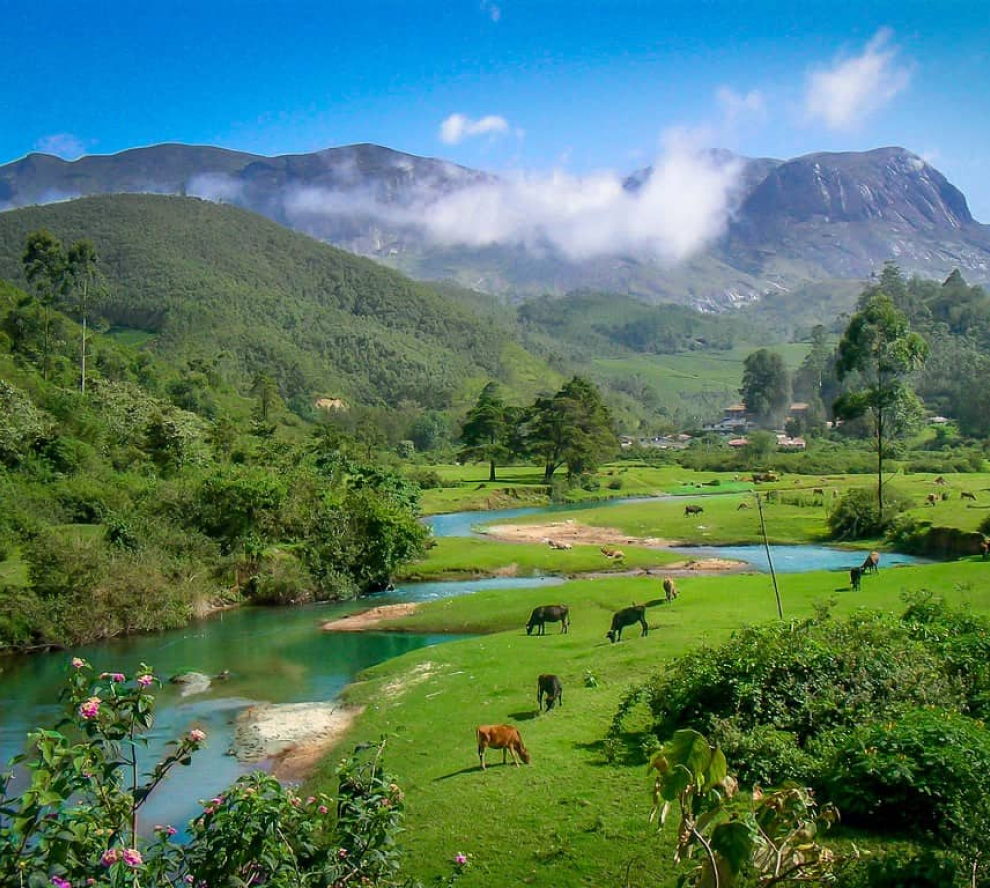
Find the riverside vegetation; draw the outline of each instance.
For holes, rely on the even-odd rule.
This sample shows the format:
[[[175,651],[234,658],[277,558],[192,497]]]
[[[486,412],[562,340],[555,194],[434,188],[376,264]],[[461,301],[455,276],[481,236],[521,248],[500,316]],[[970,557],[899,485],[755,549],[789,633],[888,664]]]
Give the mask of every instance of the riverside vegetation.
[[[902,421],[891,440],[871,439],[868,416],[851,419],[843,435],[819,435],[804,454],[778,454],[758,438],[741,454],[704,435],[679,455],[640,451],[607,465],[611,407],[595,386],[578,376],[514,414],[496,387],[472,407],[480,433],[464,443],[487,467],[410,464],[384,452],[389,437],[372,412],[315,425],[286,405],[283,371],[227,375],[222,362],[191,355],[168,363],[105,334],[90,339],[87,392],[77,391],[82,327],[58,306],[57,287],[0,288],[0,462],[0,543],[0,643],[23,649],[178,624],[196,613],[244,600],[283,602],[370,592],[396,577],[541,571],[592,572],[553,591],[572,610],[569,634],[527,638],[522,623],[547,592],[483,593],[426,606],[393,627],[484,635],[407,655],[369,671],[345,696],[366,708],[347,741],[387,746],[389,769],[402,778],[406,824],[402,876],[441,881],[455,876],[469,886],[493,883],[673,885],[678,838],[649,826],[649,787],[641,769],[674,729],[703,730],[745,781],[799,779],[792,834],[816,828],[820,818],[805,791],[809,786],[846,816],[827,841],[848,864],[833,873],[846,886],[985,884],[977,844],[986,819],[982,735],[988,570],[975,554],[956,562],[880,571],[853,597],[843,576],[821,572],[791,576],[781,585],[786,623],[778,624],[766,578],[749,575],[679,579],[680,598],[647,610],[651,635],[609,646],[603,633],[617,607],[659,598],[659,575],[623,576],[627,569],[664,568],[672,553],[626,544],[624,565],[609,562],[591,545],[566,551],[487,540],[445,540],[431,548],[416,512],[666,492],[692,496],[705,513],[688,517],[681,501],[626,504],[582,513],[581,522],[643,538],[750,543],[762,537],[754,509],[739,509],[759,489],[772,543],[843,538],[872,549],[884,536],[900,545],[965,555],[990,529],[983,507],[988,481],[979,444]],[[328,760],[313,779],[312,802],[300,814],[291,794],[260,778],[224,796],[237,802],[194,836],[188,858],[160,835],[161,850],[138,846],[130,816],[148,788],[134,782],[130,751],[151,716],[144,677],[92,676],[81,665],[71,679],[72,718],[102,761],[91,761],[70,735],[35,734],[34,795],[4,801],[4,836],[42,885],[97,877],[113,885],[183,877],[261,879],[251,863],[268,854],[283,883],[370,881],[385,885],[397,879],[395,790],[375,763],[376,808],[354,810],[355,823],[381,826],[383,870],[340,868],[348,818],[325,817],[340,799],[341,777]],[[519,722],[534,760],[528,769],[476,771],[473,736],[477,723]],[[537,719],[532,686],[541,671],[559,674],[568,690],[567,705]],[[896,476],[875,519],[860,521],[872,502],[863,473],[875,470],[878,455]],[[242,848],[243,825],[288,823],[296,842]],[[699,692],[718,674],[744,696],[722,711]],[[102,797],[77,810],[60,802],[88,788],[94,762],[107,774]],[[741,883],[774,884],[756,866],[760,851],[752,844],[736,861]],[[53,237],[51,280],[78,298],[79,276],[57,277],[70,255]],[[879,824],[888,793],[915,819]],[[699,793],[714,788],[716,773],[700,765],[692,778]],[[188,736],[160,767],[179,765],[198,740]],[[248,869],[206,870],[228,851]],[[775,471],[776,480],[756,486],[752,470]],[[806,708],[780,705],[779,687]],[[663,708],[675,692],[685,704],[676,712]],[[704,866],[687,877],[707,885]]]

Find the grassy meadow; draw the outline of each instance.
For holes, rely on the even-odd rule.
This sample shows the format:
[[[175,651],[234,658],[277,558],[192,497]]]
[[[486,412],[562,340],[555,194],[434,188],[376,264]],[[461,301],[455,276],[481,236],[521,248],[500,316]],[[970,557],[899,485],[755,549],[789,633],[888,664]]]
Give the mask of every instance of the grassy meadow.
[[[639,577],[578,579],[551,590],[487,592],[431,603],[393,627],[414,631],[477,633],[479,637],[417,651],[369,670],[347,691],[347,702],[368,707],[342,748],[324,762],[312,783],[332,792],[335,760],[353,744],[387,738],[386,763],[406,791],[406,845],[410,874],[425,879],[441,873],[456,853],[467,853],[472,863],[461,880],[465,888],[502,884],[570,886],[614,884],[674,886],[673,831],[659,835],[647,821],[650,805],[649,784],[642,763],[607,763],[600,744],[622,692],[694,646],[722,642],[739,626],[776,619],[774,594],[768,576],[750,575],[702,576],[677,580],[681,595],[672,605],[660,604],[647,611],[651,634],[641,639],[638,627],[628,627],[620,644],[612,645],[604,638],[613,611],[631,602],[663,597],[657,579]],[[785,620],[807,618],[818,603],[834,600],[838,614],[864,607],[897,610],[903,592],[928,589],[981,613],[990,613],[990,565],[972,560],[896,568],[866,578],[861,593],[851,592],[845,572],[818,572],[780,578]],[[474,735],[476,724],[505,722],[517,725],[532,756],[531,766],[503,767],[497,753],[488,752],[489,771],[479,770]],[[552,602],[568,603],[573,618],[570,632],[563,636],[552,623],[545,637],[526,636],[524,626],[531,607]],[[563,706],[549,714],[536,712],[536,676],[542,672],[558,673],[564,685]],[[598,686],[584,686],[589,672]]]
[[[607,762],[601,744],[622,693],[691,648],[723,642],[739,627],[778,619],[771,578],[762,574],[688,576],[677,580],[680,598],[664,604],[659,576],[604,574],[608,565],[596,546],[578,545],[566,552],[542,544],[501,542],[480,537],[439,539],[425,560],[408,568],[407,577],[452,577],[553,572],[573,577],[554,589],[487,591],[425,604],[412,615],[386,623],[384,630],[467,634],[476,636],[414,652],[366,671],[345,693],[347,703],[366,707],[345,742],[323,762],[310,784],[333,792],[335,762],[355,744],[386,739],[386,764],[405,790],[408,874],[426,880],[444,873],[455,854],[466,853],[471,861],[460,881],[467,888],[496,884],[674,886],[673,829],[660,834],[648,822],[651,790],[642,761]],[[590,504],[588,509],[517,519],[516,523],[570,520],[593,527],[615,528],[632,537],[649,537],[703,544],[758,542],[761,531],[749,476],[692,472],[683,468],[617,464],[601,469],[602,496],[610,479],[622,478],[621,496],[681,494],[675,497],[616,504]],[[990,614],[990,564],[972,559],[885,569],[864,579],[861,592],[852,592],[846,570],[779,576],[785,620],[801,620],[828,602],[839,615],[863,608],[897,611],[905,593],[929,590],[975,612]],[[825,542],[832,492],[873,483],[866,475],[786,476],[755,489],[776,492],[763,508],[772,543]],[[953,475],[945,487],[934,484],[935,475],[898,476],[893,484],[912,499],[918,517],[966,529],[976,528],[990,504],[990,474]],[[450,486],[424,497],[429,511],[448,511],[455,500],[438,494],[461,493],[460,507],[483,508],[501,490],[508,506],[537,503],[539,470],[510,467],[489,485],[485,466],[441,466],[437,470]],[[489,771],[480,771],[473,730],[484,723],[515,723],[533,758],[530,766],[502,767],[500,754],[488,751]],[[605,637],[613,612],[633,602],[658,602],[647,611],[650,633],[642,639],[638,626],[626,628],[622,642],[612,646]],[[533,606],[567,603],[573,621],[568,635],[549,623],[546,637],[527,636],[524,627]],[[537,712],[536,678],[541,672],[556,672],[564,686],[563,705],[551,713]],[[683,557],[659,549],[622,545],[626,558],[616,569],[661,567]],[[946,490],[948,498],[926,506],[927,494]],[[686,504],[702,505],[703,514],[685,516]],[[976,501],[959,499],[962,489],[976,493]]]

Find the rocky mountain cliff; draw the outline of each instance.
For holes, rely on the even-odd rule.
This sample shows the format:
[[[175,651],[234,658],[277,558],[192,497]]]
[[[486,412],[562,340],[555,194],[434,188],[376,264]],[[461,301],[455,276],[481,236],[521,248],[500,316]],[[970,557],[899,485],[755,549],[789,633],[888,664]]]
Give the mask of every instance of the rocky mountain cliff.
[[[581,286],[624,293],[649,301],[674,301],[715,309],[756,300],[768,292],[793,292],[809,281],[865,278],[891,258],[907,272],[943,277],[956,267],[972,282],[990,282],[990,228],[973,220],[963,194],[921,158],[899,147],[856,153],[819,153],[788,160],[738,158],[725,151],[711,152],[713,164],[735,169],[724,234],[687,260],[673,265],[630,249],[580,258],[547,244],[505,239],[480,246],[433,238],[427,218],[446,198],[472,196],[457,207],[475,225],[488,205],[472,198],[480,191],[502,187],[500,178],[439,159],[413,156],[366,143],[302,155],[267,157],[208,147],[161,145],[68,162],[39,153],[0,167],[0,209],[110,192],[152,192],[190,195],[247,208],[297,230],[427,279],[451,278],[469,286],[513,298],[535,293],[562,293]],[[654,171],[648,167],[631,175],[621,184],[632,195],[648,187]]]

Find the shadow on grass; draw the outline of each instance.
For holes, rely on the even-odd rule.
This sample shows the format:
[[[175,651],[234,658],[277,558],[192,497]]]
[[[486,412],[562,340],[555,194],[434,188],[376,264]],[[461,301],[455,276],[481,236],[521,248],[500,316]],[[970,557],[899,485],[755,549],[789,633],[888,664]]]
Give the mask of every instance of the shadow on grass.
[[[538,717],[540,714],[539,710],[528,710],[524,711],[516,712],[508,714],[509,719],[516,721],[523,721],[532,720]]]
[[[474,774],[483,774],[484,771],[479,764],[470,767],[466,767],[450,773],[435,778],[430,782],[435,783],[458,777]],[[527,767],[524,765],[515,766],[511,761],[504,762],[488,760],[487,765],[488,770],[495,768],[508,767]]]

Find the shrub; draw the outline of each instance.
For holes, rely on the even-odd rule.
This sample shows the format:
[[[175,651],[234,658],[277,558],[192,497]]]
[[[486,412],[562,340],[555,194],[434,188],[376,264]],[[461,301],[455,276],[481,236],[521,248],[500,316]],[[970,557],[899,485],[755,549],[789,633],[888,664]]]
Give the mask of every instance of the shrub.
[[[314,578],[302,563],[292,555],[281,551],[276,551],[263,560],[249,588],[249,598],[258,603],[281,605],[306,602],[312,600],[316,584]]]
[[[880,821],[887,829],[932,836],[947,845],[954,844],[976,848],[984,841],[990,821],[990,738],[981,723],[952,711],[937,707],[910,710],[895,718],[862,726],[837,747],[825,782],[831,798],[840,806],[847,823],[866,826]]]
[[[893,489],[889,489],[885,492],[882,519],[876,492],[873,488],[856,488],[848,491],[841,496],[828,515],[828,524],[832,537],[839,540],[853,540],[881,536],[891,528],[900,513],[912,507],[911,499]]]
[[[336,801],[321,795],[304,800],[270,776],[259,772],[239,779],[232,788],[207,802],[202,813],[190,825],[186,843],[173,840],[177,831],[170,826],[158,826],[150,840],[138,835],[136,812],[173,768],[188,763],[207,738],[196,727],[172,743],[166,756],[141,777],[134,758],[137,745],[154,724],[154,688],[160,682],[144,664],[132,677],[118,672],[96,675],[85,661],[75,657],[65,692],[68,732],[40,729],[30,735],[30,752],[12,760],[27,772],[28,784],[22,791],[11,791],[9,773],[0,778],[0,884],[43,888],[68,884],[103,886],[141,885],[145,888],[172,888],[177,885],[266,885],[272,888],[292,888],[302,885],[398,886],[400,858],[395,841],[401,822],[403,793],[381,766],[382,746],[343,762],[338,772],[340,791]]]

